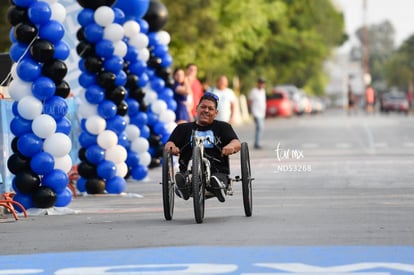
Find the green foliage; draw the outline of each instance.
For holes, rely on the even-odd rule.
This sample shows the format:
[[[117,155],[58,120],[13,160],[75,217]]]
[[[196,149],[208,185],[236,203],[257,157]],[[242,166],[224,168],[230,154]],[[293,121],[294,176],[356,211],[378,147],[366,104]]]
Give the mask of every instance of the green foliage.
[[[9,39],[9,34],[11,26],[8,22],[7,17],[7,11],[10,5],[9,1],[0,1],[0,14],[2,14],[0,21],[0,33],[2,34],[0,37],[0,52],[8,52],[9,48],[11,45],[11,43]]]

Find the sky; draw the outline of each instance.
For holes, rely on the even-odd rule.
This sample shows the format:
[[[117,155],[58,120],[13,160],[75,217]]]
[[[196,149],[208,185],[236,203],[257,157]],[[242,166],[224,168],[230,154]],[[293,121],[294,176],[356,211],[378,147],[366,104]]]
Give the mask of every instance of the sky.
[[[398,46],[406,39],[414,33],[414,0],[366,0],[367,4],[367,8],[366,21],[368,25],[373,24],[378,24],[386,20],[389,20],[395,28],[395,32],[396,45]],[[334,0],[342,11],[343,10],[345,17],[346,31],[350,36],[354,36],[355,30],[362,26],[364,22],[363,9],[363,0]],[[350,47],[349,43],[344,47]]]

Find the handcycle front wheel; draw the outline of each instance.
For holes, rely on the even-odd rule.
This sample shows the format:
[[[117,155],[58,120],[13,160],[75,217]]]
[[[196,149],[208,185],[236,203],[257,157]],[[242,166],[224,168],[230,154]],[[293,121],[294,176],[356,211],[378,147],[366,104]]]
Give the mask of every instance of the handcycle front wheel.
[[[162,176],[162,186],[163,202],[164,216],[166,220],[172,220],[174,209],[174,170],[173,155],[166,150],[165,149],[163,153]]]
[[[201,157],[201,151],[199,147],[194,147],[192,155],[192,190],[194,210],[195,219],[197,223],[202,223],[204,218],[205,206],[205,178],[202,160]]]
[[[242,189],[243,198],[243,202],[245,214],[249,218],[252,214],[252,210],[253,206],[252,201],[252,181],[250,165],[250,161],[248,145],[245,141],[241,145],[240,155],[241,159]]]

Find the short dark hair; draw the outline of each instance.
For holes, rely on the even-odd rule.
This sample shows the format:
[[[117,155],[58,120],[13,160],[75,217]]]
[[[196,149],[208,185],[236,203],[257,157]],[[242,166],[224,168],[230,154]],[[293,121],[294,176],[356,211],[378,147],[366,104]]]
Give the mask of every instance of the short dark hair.
[[[213,93],[209,92],[205,92],[207,93],[204,93],[202,97],[200,99],[199,104],[204,100],[209,100],[214,102],[215,103],[215,107],[217,108],[219,99],[217,95]]]

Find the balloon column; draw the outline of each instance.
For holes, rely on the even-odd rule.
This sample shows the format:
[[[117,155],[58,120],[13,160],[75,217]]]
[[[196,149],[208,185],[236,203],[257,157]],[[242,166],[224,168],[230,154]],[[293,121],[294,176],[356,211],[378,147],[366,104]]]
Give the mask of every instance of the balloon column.
[[[10,130],[15,137],[11,145],[13,153],[9,158],[7,164],[10,171],[14,175],[13,182],[13,188],[16,192],[14,199],[22,204],[26,208],[48,208],[53,206],[62,207],[67,205],[71,202],[72,194],[67,185],[69,181],[67,173],[71,168],[72,161],[69,155],[72,144],[68,135],[71,130],[71,123],[66,117],[68,106],[64,98],[69,96],[70,88],[64,78],[68,70],[64,61],[69,55],[69,46],[62,40],[64,33],[62,22],[66,15],[66,10],[62,5],[53,0],[12,0],[12,4],[9,8],[7,14],[8,21],[12,26],[9,36],[12,42],[10,57],[14,63],[12,67],[12,75],[13,79],[9,86],[9,92],[13,101],[13,118],[10,124]]]

